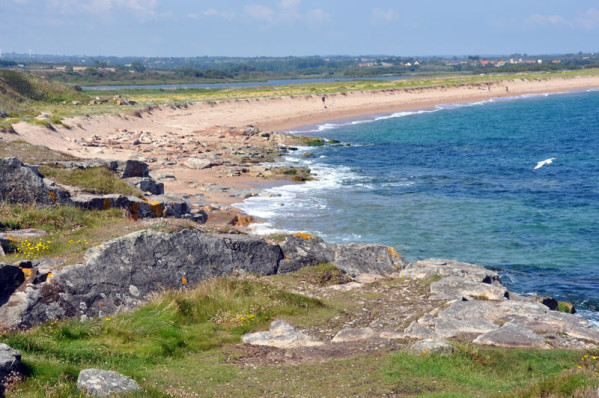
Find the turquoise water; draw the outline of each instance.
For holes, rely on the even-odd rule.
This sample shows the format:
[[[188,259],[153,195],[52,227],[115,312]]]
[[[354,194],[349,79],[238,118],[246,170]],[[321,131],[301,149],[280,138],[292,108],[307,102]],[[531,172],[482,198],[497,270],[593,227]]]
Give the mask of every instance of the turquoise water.
[[[309,166],[318,174],[319,181],[270,189],[271,198],[258,197],[247,200],[239,206],[249,213],[267,218],[268,223],[260,227],[265,233],[271,230],[310,231],[334,242],[375,242],[393,246],[410,260],[440,257],[475,263],[499,270],[503,281],[511,290],[525,294],[547,295],[574,302],[587,318],[599,320],[599,259],[599,90],[553,95],[529,96],[456,106],[444,106],[417,112],[403,112],[323,125],[301,133],[340,140],[344,145],[300,149],[286,160],[290,163]],[[558,160],[532,172],[537,162],[552,157]],[[309,150],[314,157],[304,157]]]

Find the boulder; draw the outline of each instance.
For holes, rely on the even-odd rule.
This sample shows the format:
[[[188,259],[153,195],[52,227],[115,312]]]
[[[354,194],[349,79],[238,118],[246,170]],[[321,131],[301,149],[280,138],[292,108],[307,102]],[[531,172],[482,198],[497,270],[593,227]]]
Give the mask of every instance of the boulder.
[[[290,348],[320,346],[324,344],[316,340],[298,330],[287,322],[280,320],[271,322],[269,331],[253,333],[249,333],[242,336],[242,341],[247,344],[268,346],[280,348]]]
[[[21,367],[21,356],[20,352],[3,343],[0,343],[0,387],[2,381],[10,374],[13,372],[19,372]]]
[[[438,281],[431,283],[430,288],[431,293],[435,294],[437,299],[441,299],[452,300],[466,298],[472,299],[475,298],[480,298],[492,300],[502,300],[508,297],[509,295],[505,287],[485,283],[477,282],[469,278],[461,277],[445,277]]]
[[[438,275],[444,277],[458,277],[467,278],[477,282],[499,285],[501,285],[501,281],[497,272],[485,268],[485,267],[473,264],[444,259],[426,259],[409,265],[403,272],[406,277],[415,277],[421,279],[433,275]]]
[[[154,195],[160,195],[164,194],[164,183],[157,183],[150,177],[133,177],[126,180],[129,184],[137,188],[144,193],[148,192]]]
[[[533,348],[546,349],[550,348],[545,342],[543,338],[537,335],[533,332],[529,330],[516,325],[512,323],[507,323],[497,329],[481,335],[476,338],[473,343],[481,345],[491,345],[500,347],[515,348]]]
[[[147,164],[144,162],[137,160],[130,159],[125,161],[109,161],[109,168],[113,170],[118,176],[122,178],[141,177],[147,177],[149,176],[148,172],[149,168]]]
[[[360,274],[373,273],[383,275],[388,275],[406,267],[408,263],[403,257],[392,248],[383,245],[371,244],[366,245],[352,244],[343,245],[324,242],[321,238],[301,233],[297,233],[288,237],[281,246],[286,260],[281,262],[279,273],[293,272],[303,267],[326,263],[332,263],[350,276],[355,277]]]
[[[68,192],[58,186],[53,182],[44,178],[35,167],[25,165],[16,158],[5,158],[0,160],[0,174],[2,177],[0,180],[0,201],[5,201],[11,203],[46,205],[51,205],[57,203],[68,203],[70,196]]]
[[[117,372],[113,371],[107,371],[93,368],[91,369],[83,369],[80,373],[77,382],[77,388],[84,393],[94,396],[102,397],[114,394],[123,393],[141,389],[140,388],[136,381]]]
[[[243,235],[211,235],[189,229],[173,234],[169,234],[152,231],[139,231],[92,248],[87,251],[85,263],[67,267],[57,272],[45,283],[29,286],[14,294],[8,303],[0,308],[0,325],[12,328],[25,328],[48,320],[75,317],[83,318],[103,316],[134,307],[147,300],[149,293],[169,289],[175,289],[187,286],[191,287],[204,280],[214,277],[231,274],[236,270],[265,275],[275,274],[283,254],[278,246],[268,244],[260,238]]]
[[[440,339],[435,338],[431,338],[418,341],[412,344],[408,347],[408,351],[416,355],[434,354],[438,354],[447,355],[453,353],[454,348],[448,341]]]
[[[340,331],[332,338],[331,342],[336,343],[351,342],[356,341],[367,340],[373,338],[375,334],[374,330],[370,328],[345,328]]]
[[[404,335],[405,337],[421,339],[435,338],[437,335],[435,331],[426,326],[421,324],[414,320],[404,331]]]
[[[183,163],[186,167],[197,170],[202,169],[210,168],[217,165],[219,165],[213,161],[209,159],[193,158],[189,158]]]

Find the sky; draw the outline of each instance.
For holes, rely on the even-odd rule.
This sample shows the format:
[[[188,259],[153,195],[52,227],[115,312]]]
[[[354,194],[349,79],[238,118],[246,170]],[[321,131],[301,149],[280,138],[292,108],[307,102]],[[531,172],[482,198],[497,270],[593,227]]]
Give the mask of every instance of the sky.
[[[515,53],[550,54],[585,52],[599,52],[599,0],[503,0],[495,1],[475,0],[373,0],[363,1],[341,0],[221,0],[217,1],[189,0],[0,0],[0,49],[4,52],[65,55],[145,56],[149,57],[224,56],[389,55],[402,56],[453,55],[507,55]]]

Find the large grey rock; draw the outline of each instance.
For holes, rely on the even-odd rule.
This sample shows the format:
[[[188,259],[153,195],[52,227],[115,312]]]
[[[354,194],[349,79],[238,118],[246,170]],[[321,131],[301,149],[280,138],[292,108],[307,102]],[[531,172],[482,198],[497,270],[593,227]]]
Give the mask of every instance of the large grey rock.
[[[533,332],[529,330],[516,325],[512,323],[507,323],[498,329],[479,336],[472,342],[481,345],[490,345],[502,347],[514,348],[518,347],[548,349],[549,347],[545,342],[543,338],[537,335]]]
[[[20,352],[3,343],[0,343],[0,386],[2,381],[2,380],[12,372],[19,372],[21,365],[21,356]]]
[[[149,168],[146,163],[138,160],[128,160],[124,161],[109,161],[109,168],[116,172],[121,178],[142,177],[148,177],[148,172]]]
[[[431,293],[435,294],[437,299],[445,299],[449,300],[467,298],[483,298],[491,300],[502,300],[508,297],[509,295],[505,287],[485,283],[477,282],[469,278],[461,277],[446,277],[438,281],[431,283],[430,288]]]
[[[439,318],[451,320],[465,320],[475,318],[483,318],[491,321],[499,319],[504,315],[502,310],[492,303],[485,301],[458,301],[453,303],[446,309],[440,312],[438,316]]]
[[[340,331],[332,338],[331,342],[336,343],[351,342],[372,339],[375,335],[374,329],[366,327],[367,328],[345,328]]]
[[[219,164],[210,159],[192,158],[194,157],[187,159],[183,164],[189,168],[198,170],[199,169],[204,169],[213,167],[217,165]]]
[[[476,317],[474,317],[464,320],[451,320],[439,318],[435,322],[435,332],[439,337],[448,338],[466,334],[480,334],[489,332],[498,329],[498,326],[484,319]]]
[[[271,322],[269,331],[253,333],[249,333],[242,336],[242,341],[247,344],[269,346],[280,348],[290,348],[320,346],[324,344],[316,340],[298,330],[287,322],[280,320]]]
[[[412,344],[408,347],[408,351],[412,353],[417,355],[432,354],[451,354],[454,350],[454,348],[448,341],[440,339],[435,338],[431,338],[418,341]]]
[[[73,317],[83,318],[101,316],[134,307],[147,300],[148,294],[165,289],[172,289],[195,285],[201,281],[214,277],[231,274],[235,269],[264,275],[275,274],[282,256],[280,248],[255,237],[242,235],[208,235],[196,230],[185,230],[175,234],[168,234],[151,231],[140,231],[114,240],[89,250],[86,255],[87,259],[85,263],[67,267],[55,273],[49,281],[36,286],[32,285],[14,294],[8,303],[0,308],[0,325],[13,328],[25,328],[51,319]]]
[[[438,337],[437,333],[428,327],[417,322],[418,321],[413,321],[404,331],[404,335],[405,337],[421,339],[435,338]]]
[[[113,371],[107,371],[93,368],[91,369],[83,369],[80,373],[77,382],[77,389],[85,393],[94,396],[102,397],[114,394],[123,393],[131,391],[139,390],[140,388],[136,381],[117,372]]]
[[[478,265],[451,260],[443,259],[429,259],[416,262],[407,266],[403,273],[405,277],[411,277],[420,279],[434,275],[438,275],[444,277],[458,277],[467,278],[477,282],[500,285],[501,283],[498,273]]]
[[[137,188],[144,193],[148,192],[154,195],[160,195],[164,194],[164,183],[157,183],[150,177],[134,177],[126,180],[129,184]]]
[[[279,273],[289,273],[294,272],[304,267],[333,262],[335,258],[334,244],[327,243],[318,237],[295,235],[291,235],[280,245],[285,257],[280,264]]]
[[[16,158],[5,158],[0,160],[0,200],[12,203],[47,205],[51,205],[57,203],[65,203],[69,201],[70,194],[51,181],[46,179],[38,172],[37,168],[23,164]]]
[[[388,275],[406,267],[408,263],[403,257],[392,248],[382,245],[370,244],[366,245],[352,244],[344,245],[324,242],[321,238],[301,235],[292,235],[281,245],[285,258],[280,265],[280,273],[293,272],[304,267],[324,263],[331,263],[352,277],[366,273],[373,273],[383,275]]]

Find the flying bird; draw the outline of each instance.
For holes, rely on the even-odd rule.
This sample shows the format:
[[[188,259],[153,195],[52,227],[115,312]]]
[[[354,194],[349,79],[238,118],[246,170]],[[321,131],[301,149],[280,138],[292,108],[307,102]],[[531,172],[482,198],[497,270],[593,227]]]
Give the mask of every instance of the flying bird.
[[[535,167],[533,168],[533,172],[534,171],[546,165],[553,163],[553,161],[557,159],[558,158],[550,158],[542,161],[539,161]]]

